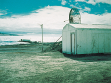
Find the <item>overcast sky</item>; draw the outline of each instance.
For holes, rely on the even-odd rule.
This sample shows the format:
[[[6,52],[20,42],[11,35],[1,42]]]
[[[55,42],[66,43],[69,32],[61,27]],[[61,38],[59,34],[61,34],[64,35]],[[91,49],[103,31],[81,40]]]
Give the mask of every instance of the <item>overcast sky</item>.
[[[90,24],[106,24],[111,25],[111,0],[0,0],[0,31],[3,32],[3,31],[6,32],[31,32],[33,33],[38,32],[38,34],[41,30],[40,25],[38,24],[43,24],[45,34],[46,33],[50,33],[59,34],[63,28],[64,25],[68,23],[68,21],[64,22],[64,21],[69,19],[69,12],[72,7],[76,7],[79,9],[81,16],[81,23]]]

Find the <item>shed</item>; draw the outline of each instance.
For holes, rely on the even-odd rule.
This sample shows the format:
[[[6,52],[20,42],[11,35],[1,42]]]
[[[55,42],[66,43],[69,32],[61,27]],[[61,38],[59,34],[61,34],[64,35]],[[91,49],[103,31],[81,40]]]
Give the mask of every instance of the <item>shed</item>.
[[[68,24],[70,23],[66,24],[63,28],[62,33],[62,52],[68,54],[85,54],[100,53],[111,53],[111,26],[109,25],[93,24]]]

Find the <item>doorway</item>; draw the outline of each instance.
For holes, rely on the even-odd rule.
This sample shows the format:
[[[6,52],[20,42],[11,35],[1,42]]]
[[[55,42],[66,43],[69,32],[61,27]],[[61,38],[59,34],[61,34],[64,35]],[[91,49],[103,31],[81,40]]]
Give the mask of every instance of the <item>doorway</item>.
[[[71,54],[75,54],[75,33],[71,33]]]

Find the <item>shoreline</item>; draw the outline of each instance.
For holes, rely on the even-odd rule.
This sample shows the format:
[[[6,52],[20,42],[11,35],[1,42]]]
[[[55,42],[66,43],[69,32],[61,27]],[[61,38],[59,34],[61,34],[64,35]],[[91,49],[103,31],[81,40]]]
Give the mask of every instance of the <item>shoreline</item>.
[[[25,53],[30,52],[32,53],[35,52],[33,53],[42,52],[42,44],[40,43],[31,43],[27,44],[20,44],[8,45],[4,45],[0,46],[0,51],[1,53],[8,52],[25,52],[23,53],[27,52]],[[50,47],[50,45],[54,44],[52,43],[44,43],[43,46],[43,50],[44,50]]]

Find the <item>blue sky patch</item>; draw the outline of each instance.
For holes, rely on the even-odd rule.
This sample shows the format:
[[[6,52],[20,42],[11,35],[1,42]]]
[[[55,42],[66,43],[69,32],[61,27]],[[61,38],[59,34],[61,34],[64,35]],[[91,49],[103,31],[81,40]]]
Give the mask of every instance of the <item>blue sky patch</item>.
[[[75,2],[77,1],[66,0],[67,1],[66,2],[63,6],[62,1],[65,1],[65,0],[1,0],[0,3],[0,10],[7,11],[7,14],[4,14],[5,13],[3,12],[2,11],[3,15],[0,16],[2,19],[2,16],[5,17],[3,16],[8,16],[15,15],[24,14],[26,15],[32,12],[33,11],[38,9],[43,8],[49,5],[50,6],[61,6],[65,7],[72,8],[71,4],[72,5],[76,7],[81,8],[82,11],[85,7],[88,7],[92,10],[88,11],[83,11],[86,12],[87,12],[91,14],[102,14],[106,12],[110,13],[111,11],[111,4],[104,3],[100,2],[101,3],[96,3],[95,5],[84,2],[79,2],[81,1]],[[87,1],[89,0],[85,0]]]

